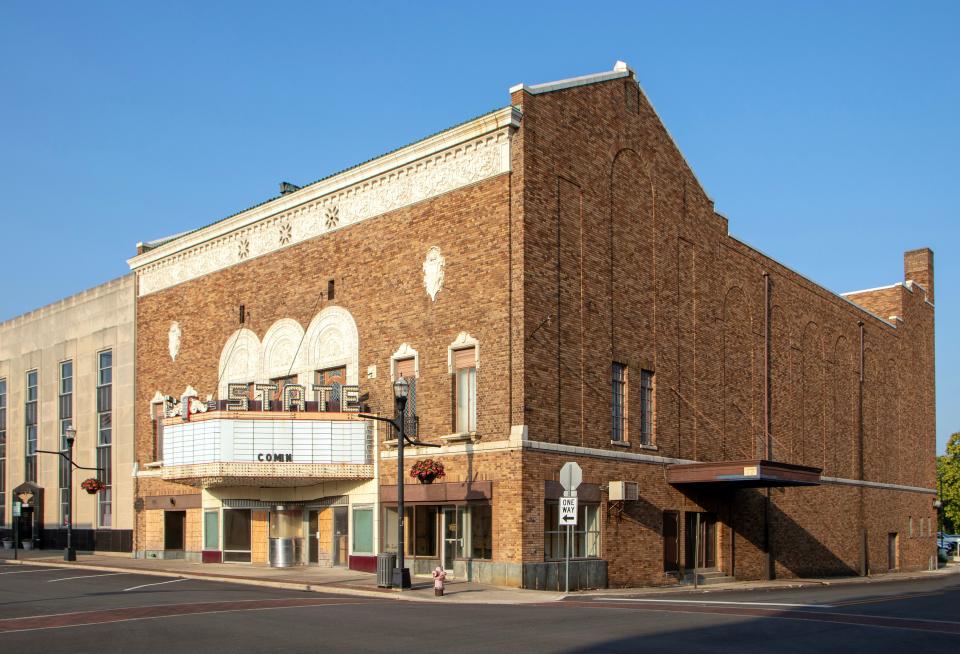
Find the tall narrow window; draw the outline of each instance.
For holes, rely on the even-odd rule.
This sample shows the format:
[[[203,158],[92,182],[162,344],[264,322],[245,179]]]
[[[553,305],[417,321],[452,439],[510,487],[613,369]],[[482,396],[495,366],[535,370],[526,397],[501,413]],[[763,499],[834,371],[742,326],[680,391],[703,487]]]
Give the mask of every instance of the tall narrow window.
[[[112,374],[113,368],[112,351],[108,350],[98,353],[98,370],[96,403],[98,431],[97,460],[98,478],[105,484],[105,488],[98,493],[98,527],[108,528],[112,526],[112,386]]]
[[[627,442],[627,366],[621,363],[613,362],[612,367],[612,421],[611,442]]]
[[[6,430],[7,396],[7,384],[6,379],[0,379],[0,528],[4,528],[6,521],[6,497],[5,493],[6,483]]]
[[[326,403],[326,407],[320,409],[325,411],[336,412],[341,411],[342,386],[346,384],[346,367],[338,367],[317,371],[315,374],[315,384],[330,387],[330,391],[325,399]]]
[[[395,365],[396,375],[396,380],[403,378],[408,384],[408,396],[404,411],[404,425],[405,433],[412,437],[417,435],[418,423],[416,405],[416,387],[417,383],[415,362],[415,358],[406,358],[408,359],[397,360]]]
[[[73,393],[73,362],[68,360],[60,363],[60,373],[58,403],[59,447],[60,451],[64,452],[68,449],[66,441],[66,429],[72,425]],[[59,485],[60,525],[64,525],[66,520],[69,500],[68,493],[70,465],[65,457],[58,457],[59,471]]]
[[[641,377],[640,399],[641,405],[641,443],[647,445],[652,444],[653,436],[654,396],[654,373],[647,370],[641,370]]]
[[[453,351],[454,375],[454,431],[463,433],[476,431],[477,392],[476,383],[476,362],[475,347]]]
[[[37,482],[37,455],[36,451],[38,447],[37,441],[38,437],[38,372],[34,370],[26,373],[25,429],[25,481]]]

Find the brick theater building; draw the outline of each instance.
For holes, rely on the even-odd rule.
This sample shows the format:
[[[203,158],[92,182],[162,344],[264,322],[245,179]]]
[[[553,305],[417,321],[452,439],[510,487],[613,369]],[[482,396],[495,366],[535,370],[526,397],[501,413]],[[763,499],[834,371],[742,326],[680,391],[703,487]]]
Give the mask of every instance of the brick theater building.
[[[393,417],[393,382],[402,376],[413,386],[405,420],[418,439],[441,447],[405,447],[405,544],[414,575],[441,565],[458,578],[529,588],[557,588],[566,541],[558,523],[559,471],[565,461],[583,467],[570,585],[574,587],[679,583],[695,568],[740,579],[857,574],[930,566],[934,546],[934,295],[932,251],[907,252],[903,283],[844,295],[828,291],[732,236],[627,67],[620,62],[612,71],[547,84],[513,87],[508,106],[301,188],[286,183],[276,198],[192,232],[141,246],[130,264],[137,276],[136,503],[135,550],[139,555],[266,563],[272,539],[292,538],[294,563],[370,568],[374,554],[396,548],[396,437],[357,416],[359,408]],[[425,484],[410,476],[410,467],[429,458],[444,465],[444,476]]]

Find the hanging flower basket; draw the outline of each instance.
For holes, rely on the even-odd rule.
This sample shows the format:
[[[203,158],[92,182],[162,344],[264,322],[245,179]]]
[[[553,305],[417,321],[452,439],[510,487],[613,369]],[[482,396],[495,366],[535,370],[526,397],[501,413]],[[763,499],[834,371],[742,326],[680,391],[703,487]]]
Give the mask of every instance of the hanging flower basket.
[[[445,475],[443,464],[432,459],[426,459],[417,462],[410,468],[410,476],[417,478],[422,484],[430,484],[436,479],[443,478]]]
[[[81,483],[81,487],[89,494],[95,494],[107,487],[101,480],[94,478],[88,478]]]

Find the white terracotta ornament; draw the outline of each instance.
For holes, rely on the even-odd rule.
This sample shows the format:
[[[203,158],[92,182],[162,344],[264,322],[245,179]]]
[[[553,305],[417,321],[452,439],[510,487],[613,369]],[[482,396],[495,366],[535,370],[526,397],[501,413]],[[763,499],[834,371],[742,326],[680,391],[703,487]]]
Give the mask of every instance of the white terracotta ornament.
[[[168,349],[172,360],[175,361],[180,351],[182,331],[178,322],[174,321],[170,326],[168,333]]]
[[[428,251],[422,267],[424,275],[423,282],[427,293],[434,302],[437,295],[443,286],[445,273],[445,259],[441,253],[439,247],[433,246]]]

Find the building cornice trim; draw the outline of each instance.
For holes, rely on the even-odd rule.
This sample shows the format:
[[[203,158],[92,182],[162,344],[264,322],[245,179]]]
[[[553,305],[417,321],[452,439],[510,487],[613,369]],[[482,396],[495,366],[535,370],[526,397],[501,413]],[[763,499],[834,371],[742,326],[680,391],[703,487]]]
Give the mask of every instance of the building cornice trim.
[[[128,260],[128,264],[137,274],[141,296],[226,268],[379,215],[420,202],[510,171],[509,141],[512,130],[519,126],[521,111],[514,107],[507,107],[404,148],[164,244]]]

